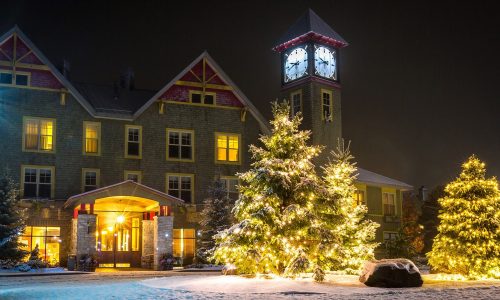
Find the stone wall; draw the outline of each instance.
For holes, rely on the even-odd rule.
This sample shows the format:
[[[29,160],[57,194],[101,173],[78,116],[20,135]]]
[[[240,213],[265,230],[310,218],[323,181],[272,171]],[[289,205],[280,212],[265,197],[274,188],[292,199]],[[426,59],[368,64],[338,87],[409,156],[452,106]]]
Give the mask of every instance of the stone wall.
[[[82,214],[78,216],[77,223],[77,232],[76,253],[78,257],[83,254],[94,254],[96,251],[96,214]]]
[[[172,249],[173,233],[173,216],[159,216],[154,218],[154,269],[157,270],[159,269],[159,265],[160,259],[163,254],[168,253],[172,254],[173,248]]]
[[[154,250],[154,231],[155,225],[153,220],[142,220],[142,243],[141,266],[143,268],[153,268]]]

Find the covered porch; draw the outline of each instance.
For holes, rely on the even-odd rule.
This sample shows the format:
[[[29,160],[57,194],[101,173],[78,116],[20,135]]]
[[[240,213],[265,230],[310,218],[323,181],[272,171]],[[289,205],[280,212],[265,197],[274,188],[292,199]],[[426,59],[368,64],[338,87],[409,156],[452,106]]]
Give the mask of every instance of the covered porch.
[[[100,267],[120,267],[149,268],[158,269],[160,259],[163,254],[172,253],[173,229],[173,222],[172,209],[173,205],[183,204],[183,201],[159,191],[133,181],[130,180],[94,190],[70,197],[63,206],[68,209],[73,209],[73,215],[70,253],[79,257],[85,254],[91,254],[96,255]]]

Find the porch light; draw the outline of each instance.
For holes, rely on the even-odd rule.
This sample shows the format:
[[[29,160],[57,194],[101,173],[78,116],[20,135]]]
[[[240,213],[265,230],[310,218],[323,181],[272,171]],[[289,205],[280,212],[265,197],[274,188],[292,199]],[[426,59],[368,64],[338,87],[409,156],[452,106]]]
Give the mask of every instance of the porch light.
[[[120,215],[121,216],[118,216],[116,220],[118,224],[119,222],[120,224],[124,222],[124,216]]]
[[[167,233],[166,232],[165,237],[169,237],[169,234]]]

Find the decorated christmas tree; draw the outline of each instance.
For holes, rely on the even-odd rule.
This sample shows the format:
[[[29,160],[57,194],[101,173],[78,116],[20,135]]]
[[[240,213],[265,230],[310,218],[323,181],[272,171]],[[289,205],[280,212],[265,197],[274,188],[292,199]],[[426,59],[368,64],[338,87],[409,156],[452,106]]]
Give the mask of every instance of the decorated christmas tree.
[[[318,197],[316,204],[317,224],[320,231],[320,239],[318,239],[317,260],[316,264],[322,268],[328,270],[345,271],[352,274],[357,274],[362,267],[365,260],[374,259],[374,249],[378,244],[373,242],[378,224],[369,220],[364,219],[367,209],[366,205],[356,203],[354,196],[356,189],[354,184],[357,169],[349,150],[349,146],[345,147],[344,141],[340,139],[336,151],[332,151],[332,159],[323,169],[327,197]]]
[[[250,146],[253,162],[250,170],[240,175],[240,199],[235,203],[234,213],[236,224],[216,236],[217,243],[214,257],[217,262],[234,265],[239,273],[248,274],[263,273],[290,276],[313,269],[311,256],[312,250],[316,249],[311,227],[314,221],[313,206],[322,182],[316,174],[312,159],[320,153],[321,148],[317,146],[309,146],[307,142],[310,135],[310,131],[300,131],[298,128],[303,118],[299,114],[290,119],[290,110],[287,103],[273,103],[272,134],[260,137],[264,147]]]
[[[201,218],[200,222],[201,226],[201,235],[199,239],[199,244],[200,246],[197,252],[197,257],[206,262],[211,255],[215,244],[214,236],[220,231],[224,230],[230,227],[232,219],[231,209],[232,209],[234,203],[229,197],[225,186],[222,181],[218,178],[208,190],[209,197],[204,200],[204,207],[201,213]]]
[[[21,259],[28,253],[18,248],[22,245],[18,242],[19,235],[23,232],[25,225],[25,219],[23,215],[24,210],[19,207],[19,203],[18,190],[13,180],[7,174],[2,174],[0,177],[0,260],[14,260],[16,261]]]
[[[438,228],[438,234],[435,238],[432,250],[428,255],[431,266],[436,270],[440,272],[460,274],[472,279],[489,277],[500,278],[500,195],[497,178],[486,178],[485,164],[473,155],[462,165],[462,171],[457,179],[447,185],[445,189],[446,196],[438,200],[441,207],[439,218],[441,222]]]

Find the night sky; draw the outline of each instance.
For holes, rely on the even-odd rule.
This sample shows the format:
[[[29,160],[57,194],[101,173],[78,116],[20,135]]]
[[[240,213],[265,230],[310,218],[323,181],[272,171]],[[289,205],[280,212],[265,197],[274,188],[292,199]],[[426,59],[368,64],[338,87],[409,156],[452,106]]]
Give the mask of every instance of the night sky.
[[[492,1],[415,1],[345,1],[192,1],[149,1],[145,4],[138,0],[136,4],[83,1],[10,1],[2,3],[0,11],[0,32],[6,32],[16,23],[56,66],[65,58],[71,63],[71,77],[73,81],[112,84],[128,66],[136,72],[136,87],[159,90],[206,49],[266,117],[270,117],[270,102],[277,97],[280,87],[280,58],[271,49],[279,38],[307,8],[311,8],[351,45],[341,51],[343,136],[352,141],[352,149],[360,166],[416,186],[425,185],[429,187],[445,183],[457,175],[461,162],[474,152],[487,163],[489,175],[500,175],[500,14]]]

